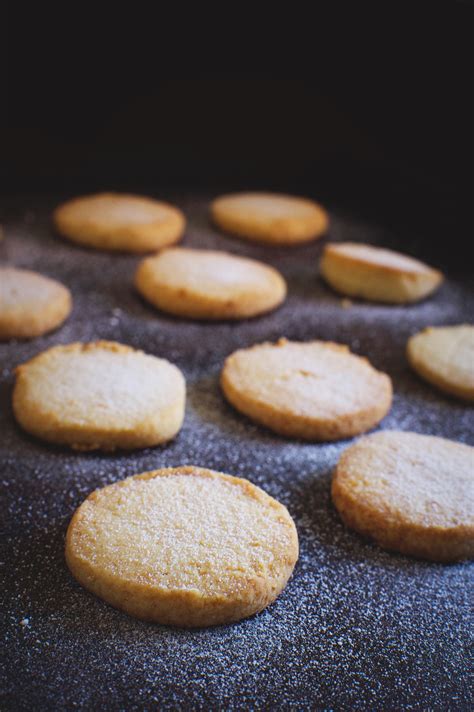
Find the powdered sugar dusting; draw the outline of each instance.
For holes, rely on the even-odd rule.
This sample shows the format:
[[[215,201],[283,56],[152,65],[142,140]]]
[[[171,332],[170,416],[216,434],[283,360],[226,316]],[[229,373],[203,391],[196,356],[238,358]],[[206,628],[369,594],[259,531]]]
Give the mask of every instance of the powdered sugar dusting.
[[[266,248],[219,235],[207,222],[207,201],[175,201],[189,216],[186,245],[219,248],[267,261],[282,271],[289,284],[289,299],[275,314],[240,323],[194,323],[165,316],[144,305],[130,284],[139,258],[88,251],[54,238],[47,216],[55,201],[24,206],[36,217],[33,224],[24,213],[7,222],[0,255],[11,265],[35,269],[70,286],[75,302],[72,316],[59,331],[31,342],[0,344],[0,431],[1,513],[7,513],[3,538],[5,637],[8,661],[2,685],[2,709],[273,709],[342,708],[466,709],[473,706],[467,675],[469,667],[471,565],[440,566],[385,553],[344,529],[330,503],[330,473],[347,442],[320,445],[294,442],[272,435],[234,412],[219,393],[218,376],[223,360],[232,350],[285,335],[288,339],[326,339],[345,343],[393,378],[395,394],[393,408],[381,426],[443,436],[473,444],[473,409],[437,393],[410,371],[403,354],[407,337],[427,325],[467,322],[474,311],[474,298],[467,285],[449,280],[431,300],[407,307],[377,306],[354,301],[350,309],[341,309],[340,300],[314,276],[321,246],[316,243],[291,250]],[[192,463],[248,478],[287,506],[297,525],[301,549],[300,559],[285,591],[267,611],[236,625],[196,631],[174,630],[133,620],[85,592],[68,573],[63,556],[64,536],[71,514],[92,490],[141,471]],[[188,384],[187,413],[182,431],[170,446],[125,454],[77,454],[30,439],[14,424],[10,403],[13,368],[52,344],[99,338],[117,340],[174,362],[185,372]],[[334,216],[330,238],[384,244],[386,235],[376,229]],[[429,254],[415,255],[429,263]]]

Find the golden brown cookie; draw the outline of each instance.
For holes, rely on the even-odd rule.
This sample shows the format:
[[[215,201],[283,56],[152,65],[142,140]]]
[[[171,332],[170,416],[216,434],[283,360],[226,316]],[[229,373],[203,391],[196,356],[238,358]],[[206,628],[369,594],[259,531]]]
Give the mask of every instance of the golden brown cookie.
[[[163,624],[187,627],[207,626],[237,621],[260,611],[276,599],[287,583],[298,557],[298,537],[293,521],[285,507],[248,481],[198,467],[176,467],[137,475],[92,493],[73,515],[66,537],[66,560],[73,575],[87,589],[112,605],[138,618]]]
[[[398,304],[417,301],[431,294],[442,282],[443,276],[440,272],[415,259],[394,251],[360,243],[331,243],[325,246],[320,266],[321,275],[338,292],[351,297],[358,297],[372,301]]]
[[[69,315],[72,307],[72,300],[70,291],[62,284],[54,280],[32,271],[7,267],[0,267],[0,340],[15,339],[26,339],[39,336],[53,330],[62,324]]]
[[[278,271],[262,262],[218,251],[183,248],[170,248],[162,251],[157,255],[144,259],[137,270],[135,284],[140,293],[155,306],[171,314],[198,319],[239,319],[255,316],[269,311],[279,306],[286,296],[286,283]]]
[[[442,438],[407,432],[386,431],[373,434],[361,439],[342,454],[333,476],[332,495],[334,503],[346,525],[360,533],[375,540],[381,547],[428,560],[446,562],[474,557],[474,448]]]
[[[76,198],[61,205],[54,211],[53,218],[56,227],[60,234],[69,239],[84,246],[106,250],[139,253],[157,250],[178,242],[184,232],[185,220],[183,213],[177,208],[167,203],[141,196],[111,193],[110,192]]]
[[[276,344],[266,343],[236,351],[227,358],[221,376],[221,386],[226,397],[235,408],[255,421],[282,435],[316,441],[335,440],[352,436],[374,427],[389,411],[392,398],[391,380],[387,375],[375,370],[366,359],[352,354],[346,346],[329,342],[315,341],[303,343],[288,341],[282,338]]]
[[[474,325],[462,325],[443,327],[429,327],[411,337],[407,345],[407,356],[412,367],[420,376],[444,392],[472,402],[474,401]]]
[[[175,436],[181,427],[184,415],[185,395],[185,383],[181,372],[169,362],[114,342],[98,341],[93,343],[75,343],[48,349],[16,369],[17,378],[13,394],[13,410],[18,423],[28,432],[49,442],[69,445],[74,448],[84,450],[101,449],[106,450],[143,448],[166,442]]]
[[[329,221],[326,211],[317,203],[308,199],[286,195],[267,193],[237,193],[218,197],[211,205],[211,217],[215,224],[223,230],[253,241],[277,245],[294,245],[315,239],[323,235],[327,230]]]

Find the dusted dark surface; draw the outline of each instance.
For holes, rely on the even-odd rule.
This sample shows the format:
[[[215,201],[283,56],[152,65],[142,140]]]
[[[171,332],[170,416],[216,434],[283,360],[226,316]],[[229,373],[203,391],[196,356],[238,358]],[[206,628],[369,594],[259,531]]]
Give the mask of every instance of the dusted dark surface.
[[[472,322],[474,296],[467,283],[449,279],[432,299],[406,308],[354,303],[348,308],[316,278],[315,264],[322,248],[318,243],[294,249],[270,249],[219,235],[207,222],[206,200],[177,199],[190,218],[184,244],[220,248],[266,260],[281,270],[289,282],[289,298],[280,310],[262,318],[238,323],[194,323],[165,316],[146,306],[132,289],[131,280],[139,258],[84,250],[59,239],[51,231],[47,217],[56,200],[27,200],[27,209],[13,209],[5,224],[5,239],[0,244],[0,261],[37,270],[63,281],[74,293],[73,315],[59,331],[31,342],[0,344],[0,446],[2,550],[6,663],[1,705],[3,710],[108,709],[256,709],[353,708],[468,709],[473,703],[468,684],[472,572],[470,564],[434,565],[383,552],[343,528],[329,500],[330,472],[348,441],[328,445],[293,442],[274,436],[238,415],[224,401],[218,390],[218,373],[224,359],[233,349],[283,335],[295,339],[330,339],[346,343],[392,377],[395,393],[393,408],[381,426],[438,435],[474,444],[473,409],[436,392],[410,372],[403,353],[407,337],[426,325]],[[232,626],[196,631],[174,630],[133,620],[85,592],[68,574],[63,557],[64,533],[75,507],[95,488],[144,470],[191,463],[246,477],[287,505],[299,531],[301,556],[287,588],[274,605],[256,617]],[[116,455],[82,454],[48,446],[25,435],[14,423],[10,403],[14,367],[52,344],[110,338],[170,359],[184,371],[189,389],[184,427],[175,441],[166,447]],[[361,240],[396,246],[398,239],[412,254],[428,260],[430,255],[376,227],[354,222],[333,212],[330,239]]]

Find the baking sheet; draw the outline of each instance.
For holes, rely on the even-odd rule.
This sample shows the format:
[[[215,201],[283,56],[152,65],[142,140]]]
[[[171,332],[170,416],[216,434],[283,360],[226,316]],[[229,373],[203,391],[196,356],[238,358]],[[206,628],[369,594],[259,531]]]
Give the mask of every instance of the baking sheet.
[[[355,301],[349,308],[315,276],[322,242],[296,248],[267,248],[221,235],[207,222],[208,197],[166,196],[184,208],[189,220],[185,245],[219,248],[265,260],[281,270],[289,284],[289,298],[279,310],[261,318],[240,322],[199,323],[172,318],[151,309],[134,291],[131,282],[139,258],[84,250],[53,235],[48,214],[62,197],[30,198],[14,206],[4,225],[6,237],[0,244],[0,261],[37,270],[61,280],[71,288],[74,299],[73,315],[59,331],[34,341],[0,344],[0,447],[2,555],[6,663],[2,683],[2,710],[118,709],[273,709],[345,708],[468,709],[473,702],[468,683],[473,566],[465,563],[447,566],[425,563],[384,552],[345,529],[332,507],[329,494],[330,472],[349,441],[330,444],[311,444],[285,440],[257,426],[232,410],[219,393],[218,374],[224,358],[236,348],[284,336],[293,339],[329,339],[346,343],[392,377],[395,391],[393,408],[380,427],[412,430],[474,444],[473,409],[432,390],[409,370],[403,353],[408,336],[427,325],[472,322],[474,295],[466,280],[449,279],[432,299],[407,307],[378,306]],[[93,489],[145,470],[191,463],[248,478],[285,504],[294,518],[300,538],[301,555],[292,578],[277,602],[259,615],[234,625],[195,631],[178,630],[140,622],[126,616],[84,591],[69,574],[63,558],[64,535],[72,512]],[[171,360],[185,372],[188,390],[186,416],[182,432],[169,446],[124,454],[75,453],[36,441],[16,427],[10,406],[14,367],[53,344],[99,339],[113,339]],[[330,239],[359,240],[395,246],[402,238],[333,211]],[[417,255],[429,260],[429,255],[413,242]]]

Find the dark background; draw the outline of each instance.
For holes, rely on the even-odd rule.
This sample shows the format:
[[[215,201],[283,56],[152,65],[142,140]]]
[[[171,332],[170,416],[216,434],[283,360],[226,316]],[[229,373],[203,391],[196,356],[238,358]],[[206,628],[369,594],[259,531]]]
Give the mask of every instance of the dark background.
[[[472,570],[468,565],[438,566],[383,552],[345,529],[330,504],[330,473],[346,443],[323,445],[288,443],[252,425],[225,405],[217,384],[222,360],[234,349],[285,335],[292,339],[323,338],[347,343],[394,379],[396,397],[383,427],[427,433],[473,443],[472,409],[437,392],[410,372],[404,356],[407,337],[426,326],[472,321],[473,299],[468,278],[451,279],[429,300],[403,307],[354,303],[349,310],[314,276],[320,245],[312,244],[284,251],[237,241],[205,226],[208,197],[227,189],[267,188],[318,196],[333,212],[331,237],[389,244],[421,257],[454,275],[458,269],[472,270],[472,5],[462,1],[311,3],[312,15],[304,15],[293,2],[264,11],[226,2],[204,16],[203,5],[174,4],[172,12],[156,1],[154,17],[135,1],[126,5],[16,3],[6,24],[0,13],[1,134],[0,174],[7,236],[0,249],[11,261],[60,279],[74,292],[74,315],[60,331],[30,342],[2,344],[0,378],[0,459],[6,513],[4,571],[12,571],[3,588],[8,659],[0,686],[4,710],[121,709],[302,709],[473,709],[468,673],[470,660],[469,599]],[[301,557],[291,583],[272,608],[238,625],[189,633],[140,623],[110,608],[75,584],[64,564],[64,533],[74,508],[95,488],[156,466],[196,463],[251,479],[289,507],[300,535]],[[175,197],[189,218],[188,245],[229,249],[273,264],[288,280],[290,296],[282,308],[262,318],[234,324],[183,322],[152,310],[133,292],[131,277],[137,258],[81,249],[54,237],[49,219],[51,208],[64,197],[107,187]],[[118,341],[170,359],[183,369],[188,383],[187,414],[181,435],[166,447],[127,454],[69,453],[30,438],[15,425],[10,403],[14,367],[57,342],[89,341],[98,337]],[[201,200],[183,193],[202,192]]]
[[[294,4],[257,11],[256,5],[226,4],[204,14],[203,6],[125,5],[39,4],[35,7],[10,5],[5,61],[7,98],[0,179],[6,196],[36,192],[66,194],[108,188],[169,194],[184,191],[217,193],[227,189],[264,188],[304,193],[410,236],[407,241],[428,243],[434,260],[465,265],[472,248],[473,130],[472,3],[460,0],[313,4],[306,14]]]

